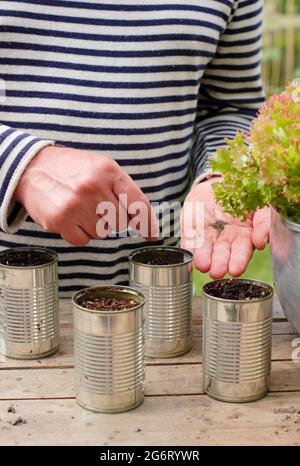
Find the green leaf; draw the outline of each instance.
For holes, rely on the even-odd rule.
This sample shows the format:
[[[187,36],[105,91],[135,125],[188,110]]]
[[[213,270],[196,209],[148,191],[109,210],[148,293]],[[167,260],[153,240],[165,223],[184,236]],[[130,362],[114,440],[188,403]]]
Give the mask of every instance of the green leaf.
[[[246,136],[238,132],[232,141],[226,140],[226,145],[216,151],[210,162],[213,170],[222,172],[225,181],[213,184],[216,200],[221,203],[225,211],[235,216],[243,218],[252,213],[259,207],[272,204],[281,211],[283,215],[300,222],[300,82],[294,82],[288,86],[284,92],[270,98],[263,107],[251,128],[250,136]]]

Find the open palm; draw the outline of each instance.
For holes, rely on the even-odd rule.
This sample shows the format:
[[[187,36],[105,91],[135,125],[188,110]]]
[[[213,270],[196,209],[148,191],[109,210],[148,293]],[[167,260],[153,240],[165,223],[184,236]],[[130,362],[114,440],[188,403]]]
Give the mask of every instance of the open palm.
[[[198,247],[191,247],[190,241],[186,236],[183,227],[182,232],[182,247],[187,247],[194,255],[194,264],[196,268],[202,272],[209,272],[212,278],[221,278],[227,273],[235,277],[239,276],[245,271],[253,253],[254,248],[263,249],[268,241],[269,233],[269,208],[259,209],[254,215],[243,222],[222,211],[221,206],[216,203],[211,185],[215,178],[201,183],[193,187],[186,199],[184,210],[187,206],[187,202],[193,205],[197,202],[203,202],[204,210],[204,231],[198,231],[197,234],[202,235],[204,239],[202,245]],[[193,215],[196,215],[196,209],[192,209]],[[195,227],[197,222],[193,220],[193,224]]]

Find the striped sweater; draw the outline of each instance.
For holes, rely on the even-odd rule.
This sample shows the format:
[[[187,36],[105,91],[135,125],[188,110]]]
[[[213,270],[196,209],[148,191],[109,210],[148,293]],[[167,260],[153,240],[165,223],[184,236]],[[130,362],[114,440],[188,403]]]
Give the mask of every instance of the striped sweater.
[[[262,0],[36,0],[0,0],[0,84],[6,87],[6,98],[0,97],[0,249],[21,245],[44,245],[59,252],[59,269],[62,297],[80,288],[101,283],[126,283],[128,279],[128,254],[131,249],[145,244],[145,240],[133,238],[111,238],[104,240],[92,240],[87,246],[80,248],[70,246],[56,234],[44,231],[28,217],[21,206],[13,202],[14,190],[27,165],[42,147],[54,143],[107,155],[115,159],[132,177],[151,201],[182,201],[192,181],[208,169],[208,158],[223,142],[225,137],[232,137],[237,130],[247,130],[263,98],[260,71],[260,58],[262,19]],[[179,234],[178,217],[173,222],[173,238],[162,239],[160,243],[176,244]]]

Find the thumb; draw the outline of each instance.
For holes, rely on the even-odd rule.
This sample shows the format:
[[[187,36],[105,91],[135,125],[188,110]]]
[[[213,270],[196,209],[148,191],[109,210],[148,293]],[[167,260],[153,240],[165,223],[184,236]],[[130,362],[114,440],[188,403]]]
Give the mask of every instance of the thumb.
[[[271,211],[270,207],[265,207],[261,209],[258,209],[255,213],[253,217],[253,226],[252,241],[255,247],[261,250],[265,247],[269,240],[270,227],[271,217]]]

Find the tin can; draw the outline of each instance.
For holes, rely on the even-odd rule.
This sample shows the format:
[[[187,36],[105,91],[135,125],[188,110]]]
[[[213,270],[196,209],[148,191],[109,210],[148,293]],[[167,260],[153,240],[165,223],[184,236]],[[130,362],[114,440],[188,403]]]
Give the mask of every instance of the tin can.
[[[252,283],[266,288],[266,293],[264,297],[248,300],[230,300],[213,297],[206,292],[206,286],[203,287],[203,384],[204,392],[216,399],[229,402],[250,402],[261,398],[268,393],[271,368],[272,320],[272,307],[273,289],[268,284],[254,280],[240,279],[238,281]]]
[[[145,355],[149,357],[170,358],[182,355],[189,351],[192,346],[192,280],[190,264],[193,258],[190,252],[180,248],[172,247],[152,246],[135,250],[129,254],[130,274],[130,285],[142,291],[146,297],[146,301],[144,309]]]
[[[15,266],[0,264],[0,353],[5,356],[17,359],[37,359],[51,355],[58,349],[59,341],[59,306],[57,254],[53,251],[42,248],[28,248],[19,248],[7,249],[0,252],[0,258],[7,254],[12,255],[24,252],[43,254],[45,263],[31,266]]]
[[[80,290],[73,297],[73,304],[76,393],[76,398],[79,405],[91,411],[106,413],[118,413],[134,409],[144,401],[144,352],[143,329],[143,316],[142,311],[144,303],[144,297],[142,293],[129,287],[115,285],[113,286],[101,286]],[[87,309],[81,305],[84,297],[88,292],[89,299],[100,297],[127,297],[137,302],[133,308],[117,311],[99,311]]]

